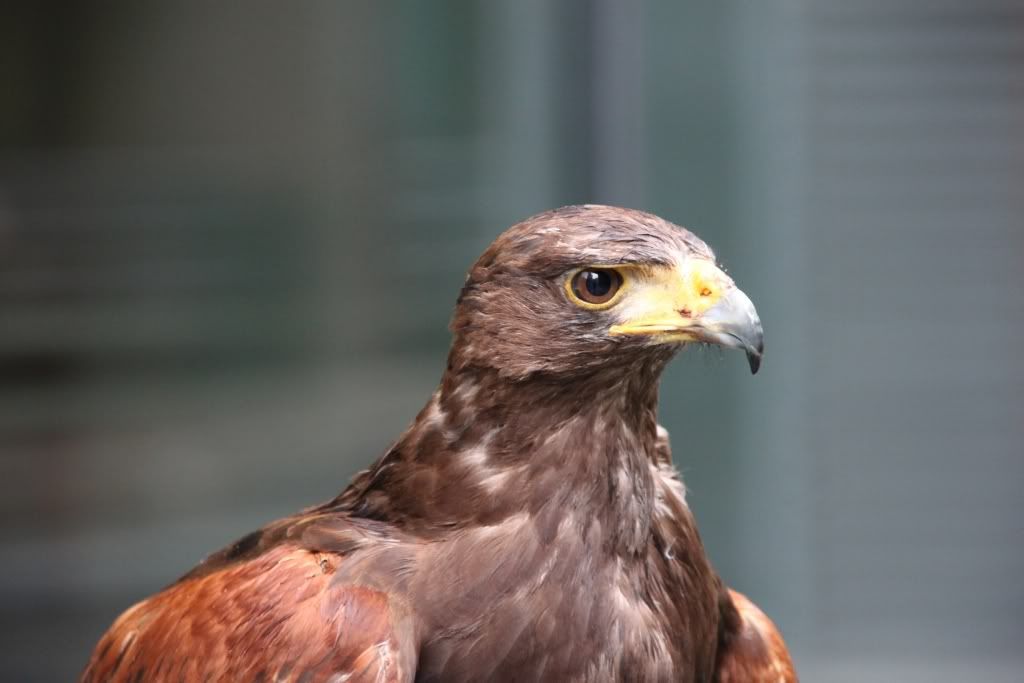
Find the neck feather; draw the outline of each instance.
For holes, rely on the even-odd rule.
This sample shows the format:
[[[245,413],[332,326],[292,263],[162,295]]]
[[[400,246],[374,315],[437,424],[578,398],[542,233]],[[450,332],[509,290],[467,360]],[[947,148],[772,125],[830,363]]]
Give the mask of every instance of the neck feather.
[[[648,538],[654,502],[654,484],[651,467],[655,457],[657,380],[666,360],[658,358],[634,366],[629,373],[608,373],[568,382],[534,378],[514,383],[485,368],[464,368],[446,373],[440,386],[409,429],[375,466],[360,476],[339,500],[351,514],[388,521],[416,533],[432,534],[454,527],[497,524],[510,516],[525,513],[533,517],[541,533],[554,533],[561,519],[568,514],[593,521],[600,543],[613,553],[639,553]]]

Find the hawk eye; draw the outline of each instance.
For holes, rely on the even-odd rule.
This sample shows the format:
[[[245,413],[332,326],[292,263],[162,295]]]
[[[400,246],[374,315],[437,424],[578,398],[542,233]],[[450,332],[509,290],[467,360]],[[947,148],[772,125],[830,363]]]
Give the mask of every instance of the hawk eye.
[[[578,301],[593,306],[599,306],[609,303],[620,289],[623,279],[620,273],[614,269],[589,268],[580,271],[571,278],[571,292]]]

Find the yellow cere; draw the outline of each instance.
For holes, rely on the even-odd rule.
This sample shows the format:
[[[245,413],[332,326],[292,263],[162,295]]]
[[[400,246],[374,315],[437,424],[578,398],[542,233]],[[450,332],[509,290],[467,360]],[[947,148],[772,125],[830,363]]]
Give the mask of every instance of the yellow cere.
[[[688,259],[676,267],[632,268],[629,293],[621,298],[615,312],[619,322],[610,328],[611,335],[647,334],[669,334],[684,339],[688,337],[686,329],[694,319],[713,306],[732,285],[730,278],[711,262],[701,259]]]

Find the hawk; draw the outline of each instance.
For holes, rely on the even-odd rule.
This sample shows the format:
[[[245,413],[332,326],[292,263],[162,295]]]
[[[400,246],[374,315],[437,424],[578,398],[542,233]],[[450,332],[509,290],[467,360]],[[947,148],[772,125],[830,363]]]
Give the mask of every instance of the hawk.
[[[659,375],[673,356],[691,342],[742,349],[755,373],[763,356],[762,326],[752,302],[717,265],[712,251],[695,235],[651,214],[620,208],[588,205],[560,208],[530,218],[501,234],[469,271],[451,319],[452,345],[440,384],[414,421],[378,461],[357,476],[335,499],[267,525],[212,555],[172,585],[125,611],[102,637],[81,677],[81,681],[447,681],[796,681],[796,676],[780,632],[750,600],[726,587],[708,560],[671,457],[667,432],[656,421]]]

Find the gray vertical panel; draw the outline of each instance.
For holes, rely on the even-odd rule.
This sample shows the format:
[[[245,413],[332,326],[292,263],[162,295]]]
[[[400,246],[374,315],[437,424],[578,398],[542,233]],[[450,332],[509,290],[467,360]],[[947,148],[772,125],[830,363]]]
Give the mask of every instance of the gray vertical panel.
[[[559,148],[552,109],[556,84],[554,68],[560,58],[550,4],[537,0],[522,2],[486,3],[481,10],[480,42],[487,47],[481,50],[480,72],[482,130],[478,153],[483,156],[479,166],[485,170],[484,184],[478,199],[488,237],[493,237],[500,228],[558,204],[556,158]]]
[[[723,3],[649,3],[644,23],[645,86],[644,129],[648,132],[645,208],[691,229],[708,242],[724,263],[732,266],[736,243],[733,176],[735,125],[732,106],[734,97],[733,56],[727,48],[730,35],[730,7]],[[716,566],[731,580],[741,563],[743,542],[738,533],[736,505],[739,433],[735,409],[737,393],[751,385],[741,357],[714,349],[689,348],[667,370],[661,384],[660,420],[672,435],[673,456],[687,483],[689,502],[699,522],[705,543]]]
[[[1024,321],[1024,235],[1020,192],[1024,175],[1024,5],[1004,2],[829,2],[809,2],[808,40],[809,94],[807,221],[810,295],[807,340],[809,468],[814,472],[812,551],[816,568],[814,608],[821,650],[863,659],[854,669],[869,672],[888,657],[904,662],[906,679],[959,680],[968,661],[971,680],[1009,680],[1007,661],[1020,663],[1019,645],[1024,635],[1024,499],[1019,490],[1024,477],[1024,368],[1019,360]]]
[[[807,614],[814,600],[812,559],[808,545],[810,525],[809,492],[813,484],[807,461],[806,414],[807,374],[805,364],[809,318],[806,294],[811,286],[805,233],[816,228],[805,222],[805,93],[806,70],[803,13],[799,2],[737,4],[730,42],[737,53],[735,114],[738,118],[735,166],[736,231],[739,235],[732,271],[756,302],[766,329],[766,354],[762,372],[755,379],[741,377],[736,387],[739,432],[736,503],[741,558],[731,578],[775,619],[796,649],[801,649],[812,627]]]
[[[640,208],[646,205],[646,179],[648,156],[646,81],[644,74],[645,11],[641,3],[624,3],[613,0],[600,0],[594,3],[594,32],[592,49],[592,114],[594,121],[593,152],[594,202]]]

